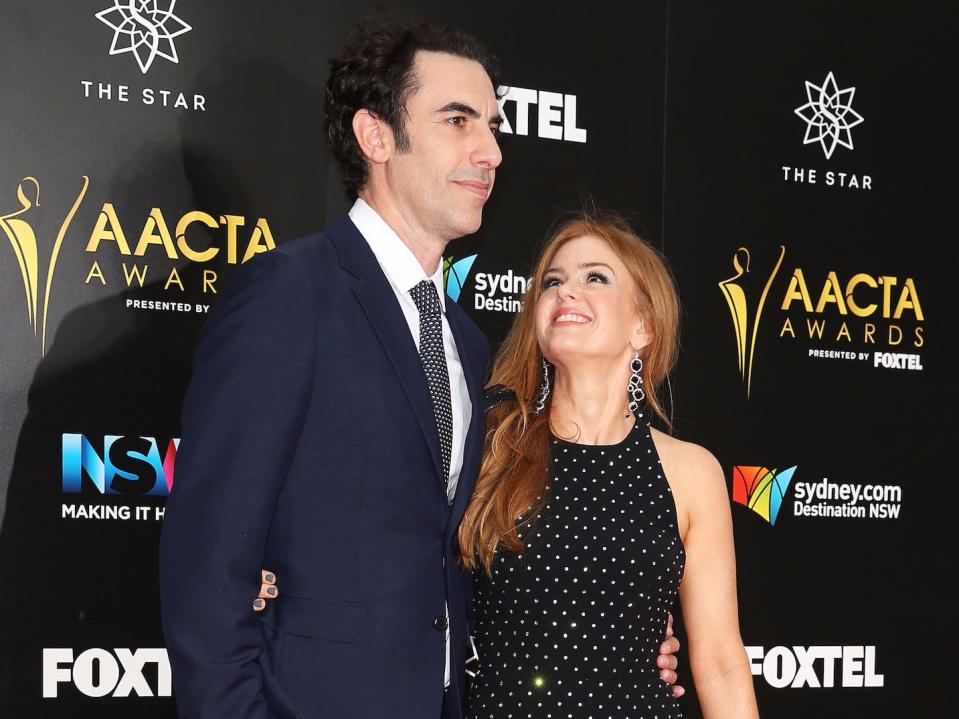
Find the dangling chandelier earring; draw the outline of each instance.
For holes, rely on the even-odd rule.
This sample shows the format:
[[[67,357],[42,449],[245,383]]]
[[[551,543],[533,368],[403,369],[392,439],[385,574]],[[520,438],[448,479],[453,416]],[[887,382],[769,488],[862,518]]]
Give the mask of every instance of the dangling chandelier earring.
[[[643,367],[643,363],[638,350],[636,350],[630,363],[631,375],[627,387],[627,391],[630,398],[627,410],[624,417],[628,418],[632,415],[636,415],[639,408],[640,404],[646,397],[645,393],[642,387],[643,381],[641,374]],[[637,416],[642,417],[642,413]]]
[[[542,361],[543,378],[539,389],[539,393],[536,406],[535,405],[534,414],[538,414],[542,412],[544,408],[550,392],[549,368],[549,364],[544,357]]]

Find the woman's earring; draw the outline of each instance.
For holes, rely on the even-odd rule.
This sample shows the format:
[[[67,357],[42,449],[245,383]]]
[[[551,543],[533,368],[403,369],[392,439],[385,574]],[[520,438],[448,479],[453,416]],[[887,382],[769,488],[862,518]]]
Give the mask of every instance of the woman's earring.
[[[549,364],[545,358],[542,359],[543,378],[540,385],[537,403],[534,410],[534,414],[538,414],[541,413],[545,406],[548,397],[550,393],[549,368]]]
[[[643,380],[641,374],[643,367],[643,363],[638,350],[636,350],[630,364],[631,374],[627,388],[630,399],[625,417],[627,418],[636,414],[642,401],[646,398],[645,392],[642,388]]]

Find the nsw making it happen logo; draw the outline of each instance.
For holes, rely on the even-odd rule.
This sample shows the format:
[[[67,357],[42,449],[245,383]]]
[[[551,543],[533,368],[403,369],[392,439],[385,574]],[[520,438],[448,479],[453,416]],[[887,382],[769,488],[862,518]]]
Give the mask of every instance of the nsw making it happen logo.
[[[147,73],[157,57],[163,58],[175,64],[179,62],[173,39],[192,30],[192,26],[186,23],[174,13],[175,0],[164,3],[160,0],[115,0],[112,6],[99,12],[94,16],[114,31],[109,55],[132,54],[143,74]]]

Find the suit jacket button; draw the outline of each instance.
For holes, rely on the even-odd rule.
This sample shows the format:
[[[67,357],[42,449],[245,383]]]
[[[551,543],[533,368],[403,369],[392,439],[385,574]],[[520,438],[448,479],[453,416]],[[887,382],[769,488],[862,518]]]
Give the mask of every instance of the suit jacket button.
[[[439,631],[444,631],[448,629],[449,624],[447,616],[438,616],[433,623],[434,628]]]

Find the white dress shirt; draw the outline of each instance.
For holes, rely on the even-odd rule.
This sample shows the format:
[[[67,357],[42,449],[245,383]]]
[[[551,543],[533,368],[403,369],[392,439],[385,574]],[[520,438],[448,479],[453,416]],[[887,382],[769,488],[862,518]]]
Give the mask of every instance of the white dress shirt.
[[[452,442],[447,490],[448,501],[452,502],[462,467],[466,433],[469,426],[472,409],[464,372],[446,314],[446,297],[443,286],[442,261],[429,277],[411,250],[374,209],[359,197],[349,212],[349,217],[368,243],[394,292],[418,351],[419,347],[419,312],[410,292],[421,280],[428,279],[434,283],[440,301],[444,350],[450,379],[452,422]],[[450,634],[447,628],[445,684],[450,685]]]

